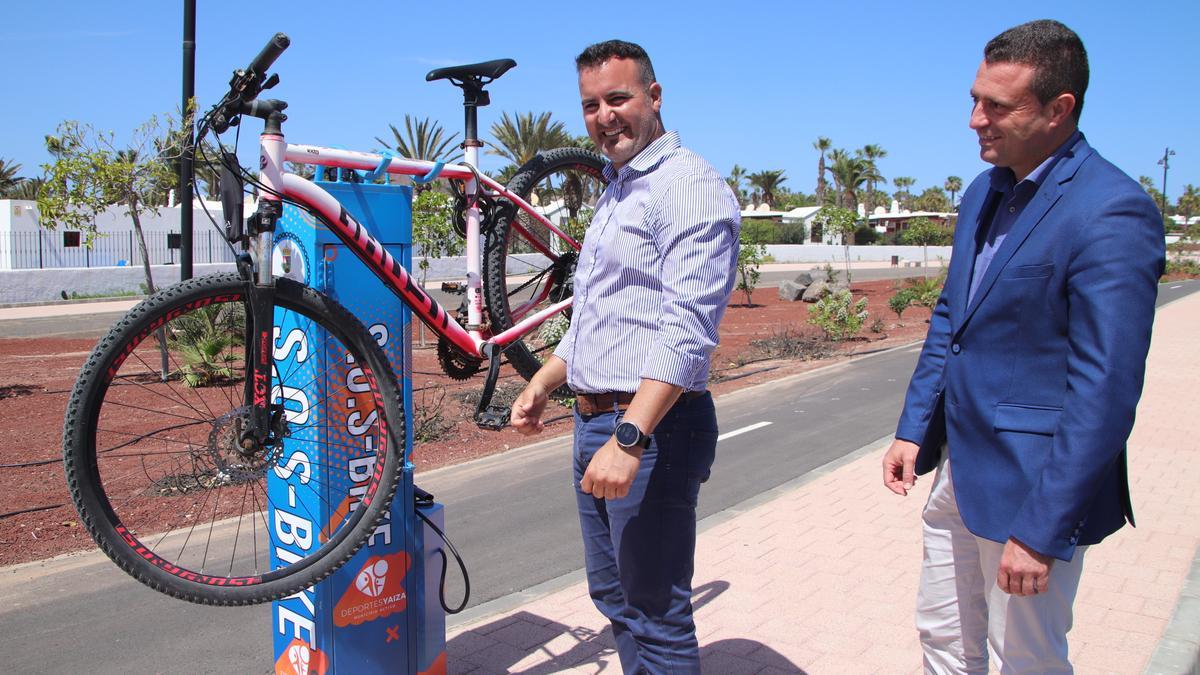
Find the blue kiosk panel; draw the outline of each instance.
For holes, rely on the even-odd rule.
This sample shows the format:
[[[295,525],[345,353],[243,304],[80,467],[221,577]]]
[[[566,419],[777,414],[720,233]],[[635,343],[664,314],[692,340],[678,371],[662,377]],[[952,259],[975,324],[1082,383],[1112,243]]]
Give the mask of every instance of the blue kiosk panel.
[[[296,595],[274,603],[272,628],[276,674],[445,673],[445,622],[436,587],[438,576],[430,567],[442,564],[436,553],[443,543],[415,517],[410,430],[406,426],[402,477],[390,510],[362,550],[328,579]],[[285,464],[269,480],[275,540],[272,550],[277,559],[310,547],[320,527],[339,509],[354,508],[354,504],[332,504],[299,483],[315,480],[319,486],[338,481],[339,495],[367,480],[373,470],[376,439],[365,433],[372,403],[358,400],[367,389],[356,364],[317,331],[290,324],[287,313],[276,314],[276,356],[280,368],[313,374],[308,392],[288,391],[276,384],[272,396],[284,402],[290,420],[307,427],[307,436],[290,440],[284,449]],[[411,313],[348,248],[310,214],[288,204],[277,231],[273,263],[276,276],[289,276],[334,297],[363,323],[386,354],[402,385],[405,417],[411,419]],[[411,191],[410,187],[319,182],[407,268],[411,262]],[[331,419],[310,419],[305,400],[327,401],[321,408]],[[441,527],[441,506],[423,510]]]

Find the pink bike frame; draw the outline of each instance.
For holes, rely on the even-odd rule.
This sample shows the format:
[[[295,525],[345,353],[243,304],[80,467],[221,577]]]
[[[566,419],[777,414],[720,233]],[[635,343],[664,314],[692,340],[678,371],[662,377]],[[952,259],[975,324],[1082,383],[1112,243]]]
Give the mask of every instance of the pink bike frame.
[[[431,329],[448,340],[464,353],[476,358],[484,358],[483,345],[493,343],[505,348],[572,304],[572,299],[568,298],[531,315],[528,311],[550,293],[549,283],[541,295],[512,310],[514,326],[500,333],[488,336],[479,329],[482,319],[482,271],[478,207],[472,205],[467,210],[467,287],[468,329],[462,326],[419,285],[411,274],[399,264],[367,230],[358,223],[334,197],[313,182],[283,171],[284,161],[356,170],[375,170],[387,161],[385,173],[412,176],[426,176],[436,169],[436,163],[404,158],[387,158],[377,154],[305,145],[289,145],[280,134],[263,134],[260,141],[261,161],[260,181],[268,188],[320,214],[330,225],[335,234]],[[470,166],[477,165],[477,148],[467,147],[465,161],[468,165],[446,163],[437,176],[442,179],[465,180],[468,195],[481,188],[488,197],[507,199],[578,251],[581,245],[539,213],[527,202],[485,175],[471,171]],[[558,257],[514,219],[509,225],[540,253],[553,260]],[[270,252],[270,242],[260,242],[259,250]],[[279,199],[265,190],[262,199]]]

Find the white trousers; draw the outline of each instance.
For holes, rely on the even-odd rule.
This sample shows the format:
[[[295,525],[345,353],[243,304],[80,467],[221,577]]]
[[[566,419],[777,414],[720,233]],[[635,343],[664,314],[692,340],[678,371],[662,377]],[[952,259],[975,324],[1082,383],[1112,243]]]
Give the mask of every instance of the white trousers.
[[[989,651],[993,666],[1003,673],[1071,673],[1066,636],[1072,625],[1072,607],[1080,579],[1084,546],[1077,549],[1071,563],[1056,560],[1051,568],[1048,590],[1033,596],[1010,596],[995,584],[1004,544],[974,536],[962,522],[954,493],[948,452],[943,451],[930,497],[923,513],[924,556],[917,602],[916,622],[924,653],[924,666],[926,673],[988,673]]]

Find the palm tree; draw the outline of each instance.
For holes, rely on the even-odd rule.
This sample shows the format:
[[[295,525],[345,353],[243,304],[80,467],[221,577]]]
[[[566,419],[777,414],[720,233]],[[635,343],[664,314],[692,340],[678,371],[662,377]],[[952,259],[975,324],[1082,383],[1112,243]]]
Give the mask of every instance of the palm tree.
[[[4,159],[0,159],[0,195],[5,195],[19,186],[25,179],[16,175],[21,169],[21,165]]]
[[[394,140],[394,146],[377,136],[375,140],[385,148],[392,150],[406,158],[435,162],[458,162],[463,156],[454,143],[457,137],[457,132],[445,137],[445,131],[440,124],[428,117],[418,120],[406,113],[404,119],[404,134],[393,124],[388,124]],[[434,184],[417,184],[414,189],[419,193],[432,188]]]
[[[33,178],[20,180],[16,186],[0,194],[3,198],[27,200],[33,201],[37,199],[37,194],[41,187],[45,182],[43,178]]]
[[[429,161],[455,162],[462,158],[462,153],[458,152],[454,142],[458,134],[454,133],[444,137],[445,131],[440,124],[428,117],[418,120],[405,113],[403,134],[395,125],[389,124],[394,140],[394,146],[377,136],[375,140],[388,149],[393,150],[406,158]]]
[[[774,192],[786,181],[785,170],[765,170],[748,175],[748,182],[757,188],[761,196],[762,202],[767,204],[770,208],[774,202]]]
[[[816,198],[818,204],[823,204],[827,187],[825,176],[826,167],[825,160],[825,153],[831,149],[831,140],[826,137],[819,137],[813,144],[813,148],[819,151],[818,174],[816,188]]]
[[[506,111],[499,122],[493,123],[490,131],[498,143],[488,143],[489,147],[488,153],[504,157],[518,167],[531,160],[540,152],[573,144],[574,138],[566,131],[563,122],[551,121],[551,112],[544,112],[536,116],[531,112],[520,114],[511,119]]]
[[[945,190],[950,193],[950,200],[952,208],[954,207],[956,193],[962,190],[962,179],[957,176],[949,176],[946,180],[944,187]]]
[[[838,186],[841,194],[840,206],[852,211],[856,210],[858,203],[858,193],[865,185],[871,172],[871,168],[867,160],[859,157],[852,157],[844,152],[839,154],[835,152],[830,155],[834,160],[829,170]]]
[[[839,175],[832,167],[845,162],[849,157],[843,149],[834,149],[830,151],[828,159],[830,163],[824,169],[829,172],[833,178],[835,186],[833,203],[834,201],[834,206],[843,207],[843,190]]]
[[[1153,179],[1144,175],[1139,177],[1138,181],[1141,186],[1151,198],[1157,206],[1161,209],[1165,201],[1163,194],[1155,187]]]
[[[573,137],[569,143],[570,146],[577,147],[592,152],[597,152],[596,146],[590,136],[586,134],[574,137]]]
[[[873,201],[876,183],[881,182],[886,183],[886,179],[879,173],[876,161],[887,156],[887,151],[877,144],[868,144],[856,151],[856,155],[866,162],[866,192],[864,196],[865,214],[869,217],[875,205]]]
[[[1184,186],[1183,192],[1177,200],[1176,212],[1184,218],[1184,227],[1187,227],[1192,216],[1196,214],[1200,209],[1200,190],[1194,185],[1188,184]]]
[[[904,176],[893,178],[893,183],[897,189],[896,193],[893,195],[896,200],[900,202],[903,208],[907,209],[912,196],[909,190],[916,182],[915,178]]]
[[[745,194],[741,187],[742,183],[747,177],[747,173],[745,169],[739,165],[735,164],[726,180],[727,183],[740,203],[743,201]]]

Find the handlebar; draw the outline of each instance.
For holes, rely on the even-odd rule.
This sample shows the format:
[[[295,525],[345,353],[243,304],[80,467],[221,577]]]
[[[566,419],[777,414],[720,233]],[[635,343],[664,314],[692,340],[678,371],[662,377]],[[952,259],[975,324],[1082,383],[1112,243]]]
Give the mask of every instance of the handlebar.
[[[287,103],[275,101],[268,101],[269,105],[253,105],[257,96],[265,89],[273,87],[278,81],[278,76],[267,77],[267,71],[281,54],[290,44],[290,39],[285,33],[276,33],[244,70],[236,70],[230,80],[228,93],[207,114],[196,143],[210,128],[218,133],[222,133],[232,126],[236,125],[241,114],[248,114],[265,119],[270,112],[282,110]]]
[[[266,72],[274,62],[290,44],[290,38],[285,34],[281,32],[274,35],[249,65],[246,70],[247,73],[253,73],[261,77],[265,77]]]

